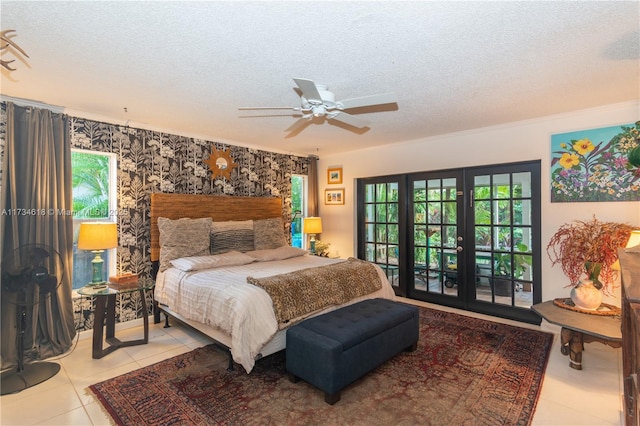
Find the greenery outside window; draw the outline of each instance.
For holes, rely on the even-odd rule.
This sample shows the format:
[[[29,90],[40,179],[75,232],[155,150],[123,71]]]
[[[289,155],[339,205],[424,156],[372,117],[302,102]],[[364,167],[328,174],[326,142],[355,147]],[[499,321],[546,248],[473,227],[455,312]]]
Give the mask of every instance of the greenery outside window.
[[[73,257],[73,273],[72,277],[73,289],[82,287],[91,281],[92,277],[91,259],[95,256],[89,251],[77,249],[78,232],[82,222],[97,221],[117,222],[116,211],[116,158],[115,154],[73,149],[71,154],[72,160],[73,223],[74,238]],[[103,271],[105,280],[115,273],[116,262],[115,250],[108,250],[103,254],[104,264]]]
[[[307,177],[303,175],[293,175],[291,179],[292,187],[291,220],[291,234],[292,238],[291,243],[293,247],[302,248],[304,249],[304,242],[305,240],[303,232],[302,222],[305,215],[307,204]]]

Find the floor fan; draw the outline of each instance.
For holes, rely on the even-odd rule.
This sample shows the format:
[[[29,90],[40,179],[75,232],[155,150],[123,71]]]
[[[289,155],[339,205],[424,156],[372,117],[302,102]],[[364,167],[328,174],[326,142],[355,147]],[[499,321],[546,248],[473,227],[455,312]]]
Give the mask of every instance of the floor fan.
[[[48,246],[39,244],[28,244],[18,248],[3,258],[1,266],[2,270],[1,281],[2,299],[16,305],[16,311],[17,319],[16,323],[17,331],[16,343],[17,349],[17,367],[3,372],[0,378],[1,395],[16,393],[43,382],[56,375],[60,369],[60,364],[44,361],[25,364],[24,359],[24,337],[28,321],[32,320],[33,306],[46,298],[45,303],[50,303],[51,294],[55,292],[62,281],[64,270],[62,258],[58,252]]]

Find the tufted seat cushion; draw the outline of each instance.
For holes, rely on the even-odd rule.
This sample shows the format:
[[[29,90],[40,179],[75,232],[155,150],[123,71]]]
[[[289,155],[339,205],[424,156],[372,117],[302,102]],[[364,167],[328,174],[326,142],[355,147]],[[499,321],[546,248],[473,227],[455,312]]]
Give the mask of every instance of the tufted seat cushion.
[[[287,330],[286,364],[292,382],[300,378],[325,391],[325,401],[332,404],[340,400],[340,390],[404,349],[415,349],[419,335],[419,311],[417,307],[385,299],[370,299],[303,321]]]
[[[341,344],[343,352],[358,344],[375,336],[405,321],[411,320],[414,316],[417,308],[384,299],[374,299],[370,301],[364,301],[305,321],[303,327],[308,330],[323,336],[328,336]]]

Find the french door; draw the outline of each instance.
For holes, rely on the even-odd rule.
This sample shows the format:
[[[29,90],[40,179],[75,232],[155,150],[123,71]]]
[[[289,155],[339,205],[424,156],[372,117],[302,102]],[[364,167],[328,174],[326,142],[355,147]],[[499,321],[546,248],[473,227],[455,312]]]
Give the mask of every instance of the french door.
[[[358,256],[378,264],[384,269],[397,294],[416,299],[528,322],[540,322],[539,318],[528,309],[533,304],[540,302],[540,162],[522,163],[397,175],[358,180]]]

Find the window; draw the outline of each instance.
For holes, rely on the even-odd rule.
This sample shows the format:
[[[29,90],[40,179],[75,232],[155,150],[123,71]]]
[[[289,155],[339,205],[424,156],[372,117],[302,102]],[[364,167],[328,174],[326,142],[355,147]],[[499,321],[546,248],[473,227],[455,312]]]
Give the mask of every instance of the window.
[[[116,221],[115,211],[116,203],[115,193],[116,185],[116,154],[94,152],[74,149],[71,154],[72,164],[73,223],[74,240],[73,259],[73,290],[82,287],[91,281],[92,277],[91,259],[95,256],[91,252],[77,249],[77,242],[80,223],[90,221]],[[115,271],[115,249],[106,251],[102,256],[104,260],[103,272],[105,281]]]
[[[306,210],[307,188],[307,177],[302,175],[293,175],[291,180],[292,184],[292,202],[291,221],[292,247],[304,248],[304,238],[302,225],[303,215]]]

